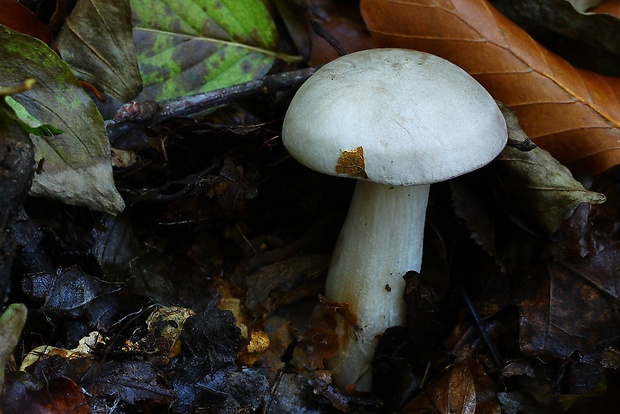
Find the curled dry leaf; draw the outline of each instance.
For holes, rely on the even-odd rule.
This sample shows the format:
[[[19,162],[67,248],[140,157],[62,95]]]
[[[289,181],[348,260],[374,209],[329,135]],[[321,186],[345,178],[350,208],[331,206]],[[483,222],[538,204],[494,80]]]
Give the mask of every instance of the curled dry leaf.
[[[369,29],[380,46],[417,49],[441,56],[462,67],[471,74],[497,99],[505,103],[516,113],[526,134],[573,171],[596,174],[620,163],[620,80],[577,69],[561,58],[545,49],[520,28],[510,21],[484,0],[362,0],[362,13]]]
[[[500,407],[494,393],[492,380],[488,377],[481,364],[473,359],[458,362],[453,368],[407,405],[400,413],[409,414],[428,412],[447,414],[452,413],[501,413]]]
[[[142,88],[142,82],[139,71],[133,41],[131,15],[129,0],[102,0],[87,1],[83,0],[78,2],[63,27],[57,40],[59,51],[63,59],[71,68],[79,79],[99,87],[104,93],[124,102],[136,97]]]
[[[586,190],[580,182],[574,179],[569,170],[561,164],[546,151],[540,148],[535,148],[530,151],[521,151],[511,146],[507,146],[498,157],[497,167],[504,183],[518,198],[519,202],[525,203],[521,207],[531,215],[548,234],[555,232],[579,203],[601,204],[607,199],[603,194]],[[519,125],[517,118],[512,111],[500,105],[506,121],[510,140],[521,141],[527,138]]]

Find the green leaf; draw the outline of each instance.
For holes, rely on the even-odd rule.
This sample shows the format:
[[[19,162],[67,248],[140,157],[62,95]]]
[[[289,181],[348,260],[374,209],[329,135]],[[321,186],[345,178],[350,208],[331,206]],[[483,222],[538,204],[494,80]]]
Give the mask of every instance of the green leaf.
[[[24,107],[9,96],[29,91],[36,82],[33,78],[28,78],[23,83],[6,87],[0,87],[0,112],[0,116],[7,117],[20,126],[26,132],[41,136],[49,136],[61,134],[62,131],[50,125],[43,123],[32,116],[28,112]]]
[[[129,0],[79,0],[68,18],[59,35],[57,41],[58,50],[63,59],[71,68],[79,79],[94,85],[106,94],[124,102],[135,98],[140,92],[142,88],[142,83],[137,63],[132,33],[131,11]]]
[[[101,115],[68,66],[46,45],[41,41],[0,26],[0,85],[11,85],[19,83],[24,79],[31,77],[36,79],[36,84],[29,91],[12,96],[28,113],[41,122],[64,130],[63,134],[50,137],[31,136],[35,149],[35,157],[37,161],[43,160],[41,173],[35,175],[30,194],[57,199],[69,204],[81,205],[114,214],[123,210],[124,204],[114,185],[109,144]]]
[[[24,107],[12,98],[9,95],[3,98],[5,102],[12,111],[14,115],[10,114],[8,115],[16,120],[25,131],[31,134],[42,136],[51,136],[61,134],[63,133],[63,131],[51,125],[42,123],[42,122],[30,115]]]
[[[138,60],[145,88],[138,99],[145,100],[162,100],[209,91],[252,80],[262,76],[267,72],[278,55],[275,51],[278,43],[276,27],[261,0],[188,0],[170,1],[156,0],[148,2],[132,0],[134,19],[134,39],[138,53]]]

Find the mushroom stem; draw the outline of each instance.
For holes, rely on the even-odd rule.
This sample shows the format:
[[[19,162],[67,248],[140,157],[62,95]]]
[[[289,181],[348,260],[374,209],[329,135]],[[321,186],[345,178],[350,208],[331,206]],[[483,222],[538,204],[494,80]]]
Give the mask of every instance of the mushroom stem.
[[[389,327],[405,324],[406,306],[403,298],[405,283],[403,276],[409,271],[420,271],[421,264],[425,216],[430,185],[402,186],[389,186],[366,181],[357,181],[350,208],[335,248],[326,284],[326,296],[329,300],[348,304],[357,319],[355,327],[342,320],[338,329],[340,342],[338,355],[328,361],[336,382],[341,385],[355,384],[358,391],[369,391],[372,383],[371,364],[379,335]]]

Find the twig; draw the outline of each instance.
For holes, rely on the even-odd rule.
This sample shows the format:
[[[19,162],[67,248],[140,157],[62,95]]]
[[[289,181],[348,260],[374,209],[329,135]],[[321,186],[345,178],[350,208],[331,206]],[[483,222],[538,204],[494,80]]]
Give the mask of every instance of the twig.
[[[159,102],[150,101],[142,102],[130,102],[121,107],[112,121],[108,121],[106,127],[109,140],[113,141],[120,136],[129,132],[173,118],[186,116],[198,113],[207,109],[230,103],[236,100],[249,97],[261,93],[266,94],[284,90],[293,89],[300,85],[317,70],[316,66],[268,76],[262,78],[233,86],[203,93]]]
[[[458,278],[454,276],[453,280],[456,288],[464,301],[475,324],[478,329],[487,348],[491,354],[496,365],[500,369],[504,366],[503,361],[489,334],[485,324],[481,320],[473,304],[469,295]]]
[[[508,139],[507,145],[515,148],[520,151],[525,152],[527,152],[537,148],[537,145],[534,143],[528,138],[524,140],[520,140],[509,138]]]
[[[330,32],[326,29],[320,21],[311,18],[310,23],[313,30],[316,34],[327,42],[331,47],[335,49],[337,53],[341,56],[348,54],[347,50],[344,47],[340,41]]]

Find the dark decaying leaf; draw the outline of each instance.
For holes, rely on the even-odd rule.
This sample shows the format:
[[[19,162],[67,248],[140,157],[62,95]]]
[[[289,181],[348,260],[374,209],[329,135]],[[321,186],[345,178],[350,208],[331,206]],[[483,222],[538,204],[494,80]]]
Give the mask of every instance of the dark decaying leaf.
[[[208,195],[213,198],[219,203],[223,210],[231,214],[242,217],[245,213],[245,201],[256,197],[257,191],[253,186],[249,185],[245,172],[242,166],[236,165],[229,156],[224,159],[223,165],[217,176],[209,177],[206,181],[210,189]]]
[[[473,240],[493,258],[501,268],[503,265],[495,246],[495,224],[488,210],[489,206],[473,194],[470,188],[456,181],[450,182],[450,185],[455,215],[464,222],[471,231],[471,236]]]
[[[200,380],[193,384],[188,384],[191,388],[184,391],[182,395],[191,397],[179,399],[173,408],[173,413],[183,414],[187,412],[198,412],[201,407],[209,407],[209,413],[222,414],[229,412],[254,412],[263,404],[269,389],[269,385],[267,379],[259,370],[245,369],[241,371],[228,374],[218,373],[214,375]]]
[[[91,412],[83,391],[75,382],[67,378],[55,378],[40,382],[34,381],[24,373],[8,374],[6,383],[2,393],[2,414],[87,414]]]
[[[596,286],[591,274],[585,274],[575,269],[571,269],[571,263],[548,263],[537,272],[534,272],[522,287],[521,293],[523,297],[520,306],[522,316],[520,334],[522,351],[529,355],[551,355],[562,358],[568,358],[575,352],[591,353],[596,351],[600,352],[620,335],[617,316],[614,312],[614,303],[618,302],[617,291],[611,294],[606,290],[607,286]]]
[[[168,403],[173,395],[172,390],[161,371],[157,369],[148,361],[119,361],[111,360],[107,361],[90,357],[84,358],[66,358],[59,356],[50,356],[39,361],[27,370],[42,382],[57,378],[70,378],[82,388],[87,391],[89,396],[96,396],[100,399],[107,399],[111,401],[122,401],[129,404],[135,404],[140,401],[147,401],[159,405]]]
[[[502,406],[502,414],[516,414],[529,413],[538,414],[555,413],[580,414],[598,413],[605,414],[615,414],[620,403],[620,385],[617,372],[609,371],[602,380],[587,392],[566,394],[548,393],[521,390],[498,393],[498,398]]]
[[[26,200],[33,175],[34,159],[34,149],[26,133],[20,125],[7,115],[3,108],[0,108],[0,158],[2,165],[0,172],[0,224],[0,276],[0,295],[4,296],[9,285],[12,266],[17,253],[17,243],[13,228],[18,212],[22,211],[23,205]]]
[[[141,254],[145,253],[145,248],[136,238],[133,233],[129,217],[125,215],[113,216],[107,215],[102,217],[93,229],[91,234],[95,242],[90,250],[95,256],[104,273],[111,280],[123,280],[130,268],[132,261]]]
[[[266,397],[267,413],[306,413],[310,414],[339,413],[371,414],[380,412],[381,402],[372,397],[367,397],[349,393],[331,383],[331,375],[326,371],[319,371],[311,373],[282,373],[278,375],[273,384],[270,395]]]
[[[274,388],[269,398],[267,407],[273,412],[290,413],[294,413],[301,407],[305,407],[310,414],[319,413],[320,406],[317,401],[309,397],[308,393],[304,393],[303,389],[307,386],[309,377],[313,376],[312,374],[300,375],[285,373],[279,375],[274,385]]]
[[[184,342],[195,358],[191,363],[200,365],[204,370],[208,374],[233,366],[237,354],[243,346],[241,332],[236,326],[234,317],[231,312],[214,308],[191,317],[186,320],[182,337]]]
[[[81,379],[80,383],[91,395],[106,396],[124,401],[131,404],[144,400],[162,404],[168,402],[173,395],[172,391],[166,383],[161,373],[148,362],[126,362],[109,361],[91,367]]]
[[[285,304],[294,302],[305,297],[315,297],[322,292],[324,280],[318,276],[324,276],[329,263],[330,257],[325,255],[315,255],[311,256],[297,257],[281,261],[262,267],[248,276],[248,282],[253,287],[247,291],[246,305],[249,309],[259,313],[269,314],[276,308]]]
[[[96,321],[105,325],[112,318],[118,307],[118,299],[116,295],[122,288],[122,284],[109,283],[84,273],[79,267],[74,266],[66,269],[59,269],[53,273],[45,273],[31,274],[24,278],[22,285],[23,291],[34,300],[42,303],[43,308],[50,313],[70,316],[75,318],[88,316],[92,321]]]
[[[239,372],[234,372],[227,376],[224,381],[212,384],[206,383],[208,387],[215,391],[218,391],[226,395],[225,401],[221,404],[221,408],[215,412],[225,413],[231,410],[247,411],[252,412],[257,410],[264,404],[265,398],[269,389],[269,382],[262,371],[254,369],[245,369]]]
[[[596,206],[582,205],[557,233],[558,241],[551,248],[551,256],[528,275],[520,290],[520,308],[522,313],[520,335],[521,348],[528,355],[551,355],[566,359],[575,352],[585,354],[600,353],[620,337],[620,320],[616,311],[620,297],[618,290],[620,274],[620,245],[617,241],[617,219],[614,213],[605,213],[618,207],[617,200],[610,201],[608,205]],[[594,230],[610,229],[608,234]]]
[[[235,363],[236,356],[242,347],[242,336],[235,324],[235,319],[231,312],[214,308],[186,319],[182,336],[184,347],[189,353],[183,360],[177,360],[173,367],[174,371],[173,384],[177,399],[172,409],[174,413],[194,412],[199,407],[212,407],[214,413],[226,412],[229,408],[254,410],[263,403],[268,387],[268,383],[264,373],[259,370],[248,369],[238,372]]]
[[[142,89],[142,82],[139,71],[133,41],[130,0],[79,0],[68,18],[57,39],[57,44],[60,55],[71,68],[79,79],[94,85],[104,93],[124,102],[136,97]]]

